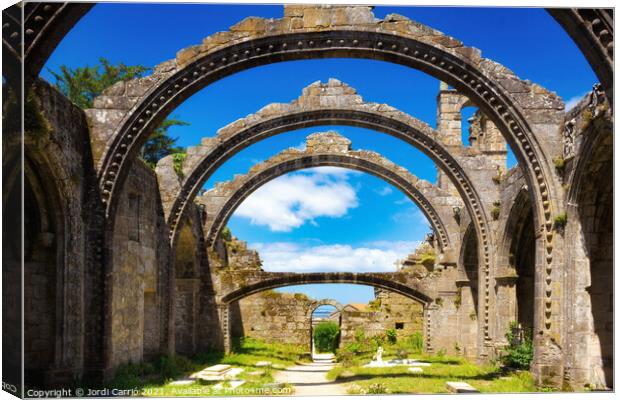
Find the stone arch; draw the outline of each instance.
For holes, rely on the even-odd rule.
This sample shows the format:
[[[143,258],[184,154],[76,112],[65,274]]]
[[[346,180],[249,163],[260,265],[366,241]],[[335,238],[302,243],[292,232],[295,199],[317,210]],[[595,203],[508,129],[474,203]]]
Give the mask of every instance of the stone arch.
[[[198,197],[196,201],[205,206],[207,214],[205,233],[207,246],[213,246],[221,231],[236,208],[254,191],[269,181],[292,171],[319,166],[336,166],[358,170],[372,174],[395,186],[418,205],[431,224],[438,238],[439,247],[444,257],[443,262],[454,263],[452,251],[452,242],[449,235],[450,231],[458,229],[451,217],[451,203],[461,205],[460,199],[455,199],[443,190],[426,181],[418,179],[406,169],[395,164],[376,153],[362,150],[351,150],[351,141],[335,132],[314,133],[307,137],[305,150],[288,149],[255,166],[245,175],[236,175],[233,181],[218,183],[215,188]]]
[[[463,236],[459,258],[459,266],[463,271],[465,278],[463,283],[467,282],[467,284],[470,288],[472,299],[474,306],[474,311],[478,317],[478,292],[479,294],[478,286],[479,264],[478,243],[473,224],[469,222]]]
[[[482,284],[488,290],[491,258],[490,251],[492,244],[485,205],[466,170],[460,165],[467,159],[463,145],[446,147],[442,144],[441,135],[426,124],[385,104],[366,103],[352,87],[332,78],[328,83],[317,82],[304,89],[300,97],[289,104],[272,103],[256,113],[234,122],[219,130],[216,137],[203,139],[200,146],[188,148],[186,158],[180,166],[185,179],[181,184],[173,173],[159,173],[159,180],[169,224],[173,229],[170,240],[174,242],[176,227],[190,199],[195,196],[211,173],[233,154],[259,140],[281,132],[310,126],[339,124],[363,127],[386,133],[403,140],[424,152],[444,171],[455,185],[471,216],[479,239],[480,267],[485,278]],[[171,171],[175,166],[170,156],[158,162],[157,170],[167,169]],[[483,301],[490,301],[487,295]],[[488,325],[488,317],[483,322]]]
[[[9,83],[16,87],[20,79],[20,67],[22,63],[22,47],[24,58],[24,76],[29,81],[38,75],[41,69],[55,48],[69,31],[80,19],[86,13],[93,7],[95,3],[51,2],[44,3],[28,2],[22,7],[15,5],[3,10],[3,56],[7,57],[6,72]],[[25,34],[22,41],[22,27]]]
[[[614,24],[613,9],[571,8],[548,8],[547,12],[560,24],[577,45],[595,72],[609,96],[613,90],[613,80],[614,70],[613,66],[614,36]],[[613,97],[611,97],[613,105]]]
[[[66,321],[65,284],[67,263],[65,248],[66,236],[75,233],[68,231],[65,222],[66,210],[59,191],[64,189],[64,185],[56,186],[57,179],[44,156],[35,151],[27,143],[23,166],[23,175],[19,174],[12,181],[11,186],[4,194],[3,209],[4,219],[3,234],[7,236],[3,242],[3,277],[6,305],[3,303],[3,321],[21,325],[23,321],[23,355],[23,360],[24,382],[28,385],[45,385],[55,381],[54,372],[65,360],[64,348],[67,334],[63,326]],[[11,304],[11,299],[19,298],[23,295],[23,319],[22,321],[20,304]],[[4,348],[9,362],[13,361],[13,350]],[[22,289],[14,282],[22,282],[23,272],[23,293],[18,292]],[[23,204],[23,220],[20,218]],[[21,371],[22,366],[14,365]]]
[[[151,76],[114,85],[96,100],[95,109],[89,111],[93,125],[95,154],[98,158],[101,191],[108,216],[113,215],[117,196],[130,167],[131,162],[150,133],[172,110],[195,92],[216,80],[248,68],[275,62],[320,57],[342,57],[379,59],[416,68],[449,84],[469,97],[496,125],[512,148],[516,157],[525,170],[535,210],[535,223],[545,230],[540,247],[546,249],[540,267],[553,264],[553,237],[552,214],[560,212],[562,207],[555,199],[558,183],[553,174],[552,159],[557,151],[558,134],[548,126],[561,123],[564,104],[556,95],[536,85],[521,80],[506,68],[490,60],[482,58],[476,49],[464,47],[462,43],[433,29],[393,14],[382,20],[375,19],[370,7],[289,5],[284,7],[284,17],[280,19],[247,18],[226,32],[217,33],[205,39],[202,45],[190,47],[179,52],[176,59],[160,64]],[[482,257],[485,270],[489,268],[490,258],[486,248]],[[546,317],[543,330],[550,331],[552,319]],[[479,235],[484,238],[489,232],[483,227],[477,227]]]
[[[342,313],[344,306],[340,303],[335,300],[331,299],[323,299],[314,302],[308,306],[308,311],[306,314],[306,321],[309,321],[310,328],[309,333],[309,345],[311,350],[311,354],[314,353],[314,340],[313,335],[314,329],[312,315],[319,307],[324,306],[331,306],[335,308],[338,315],[338,326],[342,328]],[[341,339],[341,333],[339,333],[337,338],[337,342],[336,348],[340,347]]]
[[[460,192],[472,205],[469,209],[483,208],[476,191],[459,162],[462,148],[448,150],[441,144],[441,134],[420,121],[384,104],[367,103],[358,95],[354,89],[339,81],[333,79],[326,83],[316,82],[304,89],[302,95],[296,100],[288,104],[277,103],[266,106],[257,113],[236,121],[219,130],[214,138],[203,138],[200,145],[188,148],[187,156],[180,166],[184,177],[181,183],[173,172],[175,166],[171,157],[164,158],[158,164],[157,168],[164,206],[172,232],[172,239],[178,226],[178,219],[183,216],[185,208],[201,189],[204,183],[219,166],[235,153],[257,141],[278,133],[302,127],[331,124],[335,123],[354,126],[359,126],[384,132],[413,144],[439,163],[450,177],[461,188]],[[481,226],[485,224],[483,215],[479,212],[476,220]]]
[[[297,274],[293,273],[281,274],[274,274],[267,278],[232,291],[222,297],[223,304],[230,304],[250,295],[256,293],[266,290],[289,286],[305,284],[334,283],[344,283],[357,284],[377,287],[401,294],[425,305],[431,303],[434,298],[432,294],[425,293],[423,288],[408,284],[401,283],[378,274],[343,272],[334,273],[328,272],[323,273],[311,273]]]
[[[341,313],[344,307],[342,304],[335,300],[331,299],[321,299],[323,300],[319,300],[315,301],[309,305],[308,310],[306,314],[306,319],[310,319],[314,311],[319,307],[325,305],[329,305],[334,307]]]
[[[503,235],[499,250],[504,265],[500,266],[497,279],[500,284],[506,284],[514,287],[514,299],[505,299],[511,302],[505,304],[506,308],[512,309],[511,316],[506,315],[510,320],[515,321],[525,328],[530,329],[534,327],[535,280],[535,258],[536,234],[533,222],[532,208],[526,187],[522,187],[514,198],[512,207],[509,212],[503,231]],[[514,309],[508,306],[514,302]],[[503,330],[508,327],[504,325]]]

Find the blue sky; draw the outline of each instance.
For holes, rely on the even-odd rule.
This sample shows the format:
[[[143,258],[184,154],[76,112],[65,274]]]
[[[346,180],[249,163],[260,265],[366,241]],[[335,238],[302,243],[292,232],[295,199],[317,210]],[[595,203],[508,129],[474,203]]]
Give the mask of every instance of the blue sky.
[[[234,215],[229,224],[234,234],[260,251],[266,270],[390,270],[396,260],[411,251],[429,229],[418,208],[396,189],[369,175],[334,169],[322,169],[289,174],[271,182],[248,198]],[[230,76],[203,89],[175,110],[172,115],[191,124],[171,130],[181,146],[195,145],[201,137],[214,135],[220,127],[256,111],[271,102],[289,102],[300,95],[302,88],[317,80],[325,81],[333,77],[351,85],[368,101],[387,103],[435,126],[438,81],[416,70],[383,62],[368,60],[331,59],[288,62],[259,67]],[[96,64],[102,56],[114,62],[152,66],[174,57],[178,50],[201,42],[202,38],[227,28],[247,16],[282,17],[282,6],[207,5],[191,4],[97,4],[72,30],[54,52],[42,72],[44,78],[52,80],[47,68],[57,71],[60,65],[75,67]],[[556,92],[567,101],[573,102],[587,92],[596,81],[595,75],[570,38],[543,9],[394,7],[376,7],[375,15],[381,18],[390,13],[398,13],[442,31],[482,50],[482,54],[507,66],[522,78],[528,79]],[[318,131],[335,130],[351,139],[354,148],[377,151],[420,177],[435,182],[434,164],[420,152],[387,135],[359,128],[332,126],[288,132],[260,142],[241,152],[224,164],[204,187],[209,188],[217,181],[232,179],[234,174],[243,173],[256,161],[265,159],[288,147],[298,147],[308,134]],[[302,291],[316,298],[331,297],[343,302],[365,302],[372,298],[372,288],[352,285],[312,285],[286,289]],[[315,194],[330,195],[329,207],[315,199]]]

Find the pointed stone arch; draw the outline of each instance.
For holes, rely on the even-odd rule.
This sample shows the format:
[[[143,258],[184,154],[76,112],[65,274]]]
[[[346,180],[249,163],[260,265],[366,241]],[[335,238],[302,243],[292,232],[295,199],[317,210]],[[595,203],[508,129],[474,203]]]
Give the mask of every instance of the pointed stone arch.
[[[562,122],[564,105],[559,97],[537,85],[521,80],[505,67],[482,57],[477,49],[465,47],[462,43],[433,29],[394,14],[380,20],[375,18],[370,7],[289,5],[284,7],[284,17],[280,19],[247,18],[226,32],[217,33],[205,39],[202,44],[179,51],[176,59],[158,65],[152,76],[114,85],[96,100],[95,109],[89,111],[93,128],[95,153],[98,158],[101,189],[108,216],[113,215],[117,196],[130,167],[131,161],[154,128],[177,106],[198,90],[219,79],[245,69],[276,62],[312,58],[344,57],[377,59],[400,64],[421,70],[449,84],[469,97],[499,129],[525,171],[534,210],[535,223],[545,230],[537,247],[541,253],[538,267],[550,271],[545,277],[545,287],[551,287],[554,246],[553,215],[562,211],[562,205],[558,201],[559,183],[553,174],[552,160],[559,148],[556,127]],[[553,322],[551,307],[559,294],[550,295],[545,303],[545,318],[540,330],[549,333]],[[492,267],[488,246],[481,244],[482,267],[486,272]],[[476,224],[477,233],[484,240],[491,234],[486,227]],[[485,292],[489,291],[489,275],[485,279]],[[484,210],[478,209],[470,212],[484,214]],[[488,308],[483,319],[489,321]]]
[[[212,173],[228,158],[245,147],[257,141],[282,132],[309,126],[338,124],[363,127],[386,133],[403,140],[421,150],[434,161],[452,181],[462,198],[472,219],[478,238],[480,266],[480,287],[489,290],[481,291],[484,295],[480,302],[485,304],[489,301],[492,239],[488,225],[487,206],[480,200],[481,196],[463,164],[467,158],[463,145],[448,148],[442,144],[442,135],[426,124],[388,105],[365,102],[354,89],[333,78],[327,83],[316,82],[304,89],[300,97],[289,104],[271,103],[258,112],[236,121],[219,130],[216,137],[203,139],[201,145],[188,148],[186,159],[180,165],[184,178],[181,184],[173,173],[160,174],[160,182],[166,189],[162,190],[162,199],[166,205],[169,225],[176,229],[186,207]],[[173,161],[170,157],[161,160],[157,168],[175,169]],[[486,309],[487,318],[481,320],[488,324],[488,309]],[[171,231],[172,243],[176,233]]]
[[[234,211],[252,192],[269,181],[287,173],[302,169],[320,166],[338,166],[369,173],[385,180],[399,189],[414,202],[418,205],[429,221],[438,238],[439,247],[443,257],[441,261],[448,264],[455,264],[451,234],[459,228],[452,217],[452,206],[462,207],[462,201],[427,181],[421,180],[408,171],[376,153],[362,150],[351,150],[351,141],[335,132],[314,133],[307,137],[305,150],[300,150],[292,148],[284,151],[259,164],[254,165],[246,175],[236,175],[233,181],[217,183],[215,188],[198,197],[197,202],[205,207],[207,216],[205,224],[206,246],[212,246]],[[161,183],[167,182],[170,174],[175,174],[173,169],[163,167],[169,164],[165,162],[157,168]],[[166,188],[160,188],[163,192],[167,192]]]

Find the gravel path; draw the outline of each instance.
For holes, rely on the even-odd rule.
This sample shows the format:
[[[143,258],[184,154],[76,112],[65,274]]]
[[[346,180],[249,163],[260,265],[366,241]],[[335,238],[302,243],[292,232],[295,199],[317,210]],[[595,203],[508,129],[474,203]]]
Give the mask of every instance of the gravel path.
[[[286,382],[294,386],[295,390],[294,396],[340,395],[346,395],[346,388],[341,384],[331,382],[326,379],[326,373],[334,367],[333,356],[323,355],[317,355],[311,364],[296,365],[278,373],[275,378],[279,382]]]

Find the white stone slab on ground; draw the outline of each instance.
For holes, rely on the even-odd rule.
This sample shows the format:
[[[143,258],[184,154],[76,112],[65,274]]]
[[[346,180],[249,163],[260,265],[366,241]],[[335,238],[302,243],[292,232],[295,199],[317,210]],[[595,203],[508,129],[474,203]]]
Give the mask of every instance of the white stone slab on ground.
[[[174,386],[181,385],[185,385],[192,384],[196,382],[194,379],[183,379],[175,381],[174,381],[169,384]]]
[[[252,371],[247,373],[247,375],[254,376],[261,376],[265,375],[265,371],[261,370],[256,370],[258,371]]]
[[[255,365],[257,367],[267,367],[272,365],[272,362],[268,361],[258,361],[260,362],[256,362]]]
[[[225,379],[230,379],[235,377],[243,372],[243,368],[233,368],[229,365],[223,364],[219,364],[214,366],[208,367],[202,370],[191,375],[190,374],[190,378],[203,380],[208,381],[221,381]]]
[[[242,371],[243,373],[243,368],[237,367],[231,369],[224,374],[226,378],[231,379],[229,378],[233,378],[240,374]]]
[[[217,364],[212,366],[211,366],[204,369],[203,371],[206,371],[216,373],[223,373],[228,370],[231,369],[231,365],[225,364]]]
[[[418,367],[412,367],[408,368],[408,371],[412,373],[421,373],[423,372],[422,368]]]
[[[244,384],[246,382],[243,380],[231,380],[233,381],[228,381],[228,384],[225,388],[224,383],[225,382],[218,383],[217,385],[213,386],[213,389],[220,390],[226,389],[231,390],[229,389],[234,389]]]
[[[397,360],[379,361],[375,360],[371,361],[367,364],[363,365],[363,367],[374,368],[383,368],[399,366],[422,367],[427,367],[431,365],[431,363],[416,361],[418,360],[408,359],[405,360],[401,359],[395,359]]]
[[[464,382],[447,382],[446,385],[447,389],[452,392],[457,393],[479,393],[479,391],[470,385]]]

